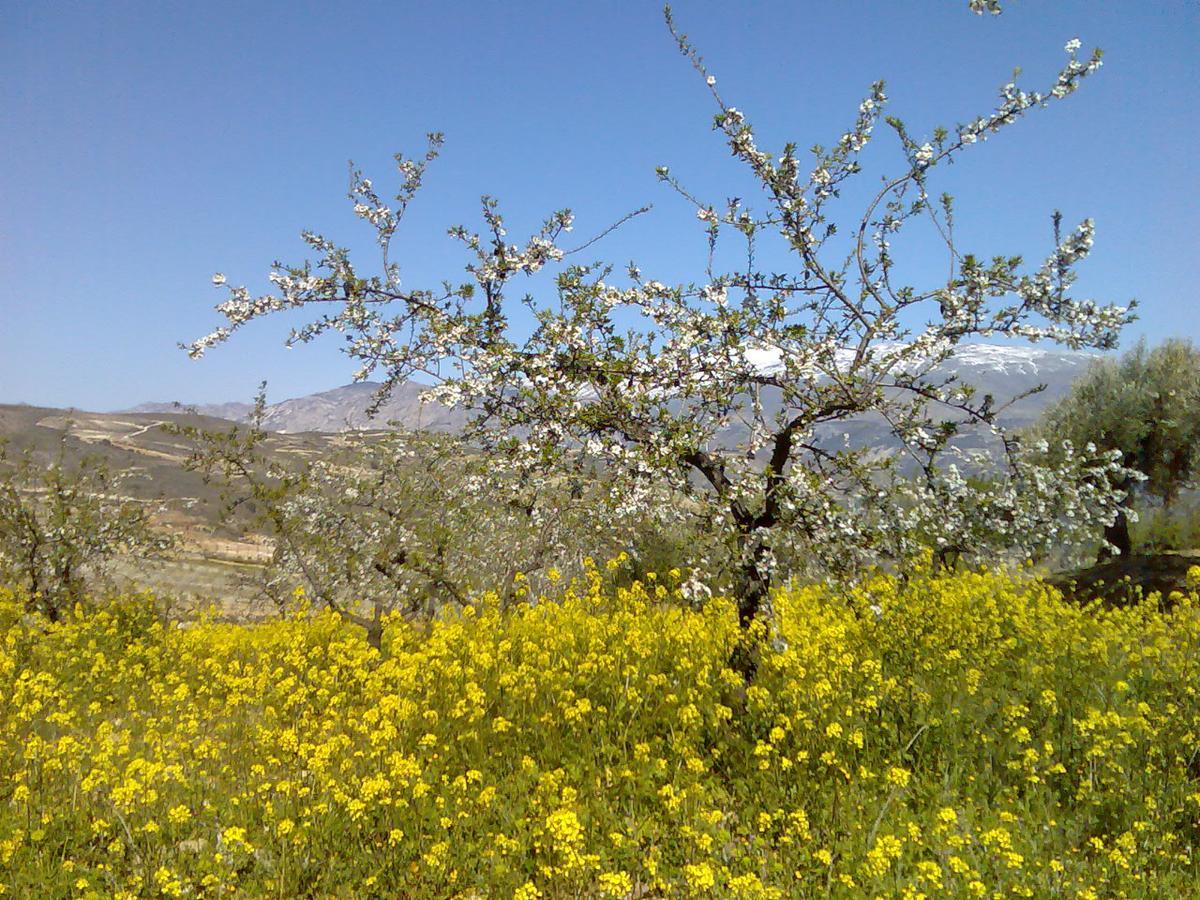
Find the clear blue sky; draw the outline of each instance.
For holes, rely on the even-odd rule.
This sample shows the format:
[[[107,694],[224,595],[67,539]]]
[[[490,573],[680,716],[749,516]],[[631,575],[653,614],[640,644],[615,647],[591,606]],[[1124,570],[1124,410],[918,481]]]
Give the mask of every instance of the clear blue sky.
[[[648,201],[657,207],[596,249],[620,264],[633,257],[661,280],[700,278],[703,249],[694,214],[654,178],[654,166],[665,163],[701,195],[717,200],[746,190],[745,181],[711,128],[711,99],[668,38],[657,2],[363,3],[2,2],[0,10],[0,400],[111,410],[146,400],[212,401],[248,398],[264,377],[275,400],[348,382],[353,366],[331,344],[284,351],[285,321],[266,321],[196,363],[175,347],[217,325],[213,271],[262,291],[270,261],[302,258],[298,232],[307,226],[369,251],[369,237],[345,201],[347,159],[353,158],[388,188],[393,150],[419,150],[428,130],[444,130],[448,142],[395,245],[410,286],[459,277],[463,259],[444,232],[451,223],[475,224],[477,199],[484,191],[500,197],[515,236],[561,205],[574,208],[581,238]],[[986,111],[1014,65],[1023,66],[1030,88],[1048,85],[1072,36],[1106,51],[1105,67],[1076,94],[978,146],[934,186],[957,194],[963,249],[1040,257],[1048,247],[1050,210],[1097,219],[1098,240],[1077,289],[1105,301],[1141,300],[1141,319],[1127,335],[1200,337],[1200,296],[1188,272],[1200,248],[1200,64],[1200,5],[1182,0],[1015,0],[1000,18],[969,15],[964,0],[727,3],[677,0],[675,14],[715,70],[727,101],[746,111],[768,149],[836,140],[873,79],[886,78],[892,107],[918,136]],[[894,138],[880,130],[871,177],[898,169]]]

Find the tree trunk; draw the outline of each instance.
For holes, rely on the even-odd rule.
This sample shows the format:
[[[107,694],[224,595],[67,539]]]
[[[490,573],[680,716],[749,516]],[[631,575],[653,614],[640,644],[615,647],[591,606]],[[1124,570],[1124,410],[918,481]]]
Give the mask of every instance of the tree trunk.
[[[367,625],[367,639],[370,646],[377,650],[382,650],[383,626],[382,618],[383,614],[383,605],[377,601],[374,605],[373,614]]]
[[[1132,542],[1130,533],[1128,516],[1123,505],[1119,510],[1116,518],[1112,524],[1105,527],[1105,544],[1100,549],[1097,561],[1104,562],[1116,556],[1128,557],[1132,552]],[[1110,544],[1117,548],[1116,553],[1111,549]]]
[[[769,577],[763,574],[761,564],[766,555],[766,549],[753,533],[743,533],[738,536],[741,547],[741,562],[735,584],[738,616],[741,633],[741,639],[730,656],[729,667],[741,675],[747,684],[753,681],[757,669],[759,654],[757,642],[749,633],[752,624],[759,615],[769,596],[770,584]]]
[[[768,595],[770,585],[767,577],[762,574],[759,567],[763,554],[762,547],[756,547],[751,558],[742,563],[737,578],[737,602],[739,625],[743,630],[747,630],[758,615]]]
[[[1113,523],[1105,527],[1104,537],[1106,542],[1099,550],[1097,561],[1101,563],[1118,555],[1126,557],[1132,554],[1132,543],[1129,527],[1129,521],[1127,511],[1132,500],[1133,481],[1127,479],[1118,487],[1125,492],[1125,497],[1118,508],[1118,513]],[[1114,546],[1118,549],[1115,553],[1108,545]]]
[[[364,629],[366,633],[366,639],[369,645],[377,650],[382,650],[383,626],[382,616],[383,618],[384,607],[382,603],[376,602],[371,616],[363,616],[335,605],[329,606],[346,621]]]

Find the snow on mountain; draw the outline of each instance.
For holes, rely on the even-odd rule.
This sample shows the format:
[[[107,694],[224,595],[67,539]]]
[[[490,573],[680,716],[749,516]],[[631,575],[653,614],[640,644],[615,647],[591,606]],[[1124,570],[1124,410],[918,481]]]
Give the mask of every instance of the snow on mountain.
[[[982,370],[997,374],[1033,376],[1045,370],[1074,369],[1097,358],[1099,354],[1033,346],[1018,346],[983,344],[961,344],[955,350],[954,355],[936,369],[961,371],[967,369]],[[749,348],[743,352],[748,362],[765,375],[783,370],[782,353],[778,348]],[[839,348],[834,351],[834,364],[839,368],[849,367],[855,357],[855,350],[851,348]],[[873,345],[879,359],[903,349],[906,345],[899,342],[880,342]]]
[[[1001,420],[1012,427],[1031,423],[1047,405],[1062,396],[1097,354],[1039,347],[984,344],[959,345],[953,357],[931,371],[931,377],[955,374],[963,383],[975,386],[980,394],[991,393],[999,404],[1045,383],[1046,389],[1007,408]],[[400,428],[452,432],[461,429],[467,417],[464,411],[421,400],[425,387],[412,381],[398,385],[373,419],[366,413],[380,386],[377,382],[361,382],[318,393],[270,404],[265,411],[264,423],[268,429],[284,433],[328,432],[389,427],[393,421]],[[778,349],[757,348],[744,351],[748,361],[765,374],[783,371]],[[198,412],[244,422],[253,407],[249,403],[198,405]],[[143,412],[176,411],[173,403],[142,404],[134,410]],[[833,357],[838,367],[847,366],[854,357],[851,349],[838,349]],[[855,427],[858,439],[871,441],[874,429]],[[890,345],[877,345],[886,351]]]

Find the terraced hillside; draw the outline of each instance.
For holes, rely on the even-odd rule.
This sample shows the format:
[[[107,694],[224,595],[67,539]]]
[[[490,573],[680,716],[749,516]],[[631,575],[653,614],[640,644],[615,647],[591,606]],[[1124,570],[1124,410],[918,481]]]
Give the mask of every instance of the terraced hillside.
[[[122,560],[117,567],[118,575],[131,586],[148,587],[186,603],[191,598],[204,598],[205,603],[217,601],[226,612],[238,618],[255,615],[264,602],[260,588],[262,570],[274,551],[269,539],[253,530],[250,510],[242,509],[226,517],[221,490],[185,465],[192,448],[187,438],[171,434],[162,427],[165,423],[220,431],[236,427],[235,423],[214,417],[183,413],[98,413],[21,405],[0,405],[0,441],[6,441],[10,456],[27,451],[46,464],[60,456],[69,463],[86,455],[103,459],[112,470],[130,473],[121,483],[125,496],[151,507],[155,523],[181,537],[181,550],[170,559],[149,565],[138,559]],[[344,434],[272,434],[266,441],[265,452],[282,457],[306,458],[327,453],[348,440]]]

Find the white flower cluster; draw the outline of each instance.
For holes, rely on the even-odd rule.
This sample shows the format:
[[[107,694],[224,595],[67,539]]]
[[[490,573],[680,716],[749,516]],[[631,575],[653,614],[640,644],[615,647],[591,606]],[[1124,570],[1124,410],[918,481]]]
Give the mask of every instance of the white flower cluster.
[[[1095,51],[1088,61],[1080,61],[1075,55],[1080,46],[1079,39],[1072,39],[1064,48],[1071,58],[1059,74],[1048,92],[1027,92],[1019,88],[1015,82],[1006,83],[1001,90],[1002,103],[989,116],[982,116],[967,124],[959,126],[958,135],[961,143],[970,144],[980,140],[986,140],[987,136],[1012,123],[1031,108],[1044,105],[1051,99],[1062,99],[1077,90],[1082,79],[1096,72],[1103,65],[1099,51]]]

